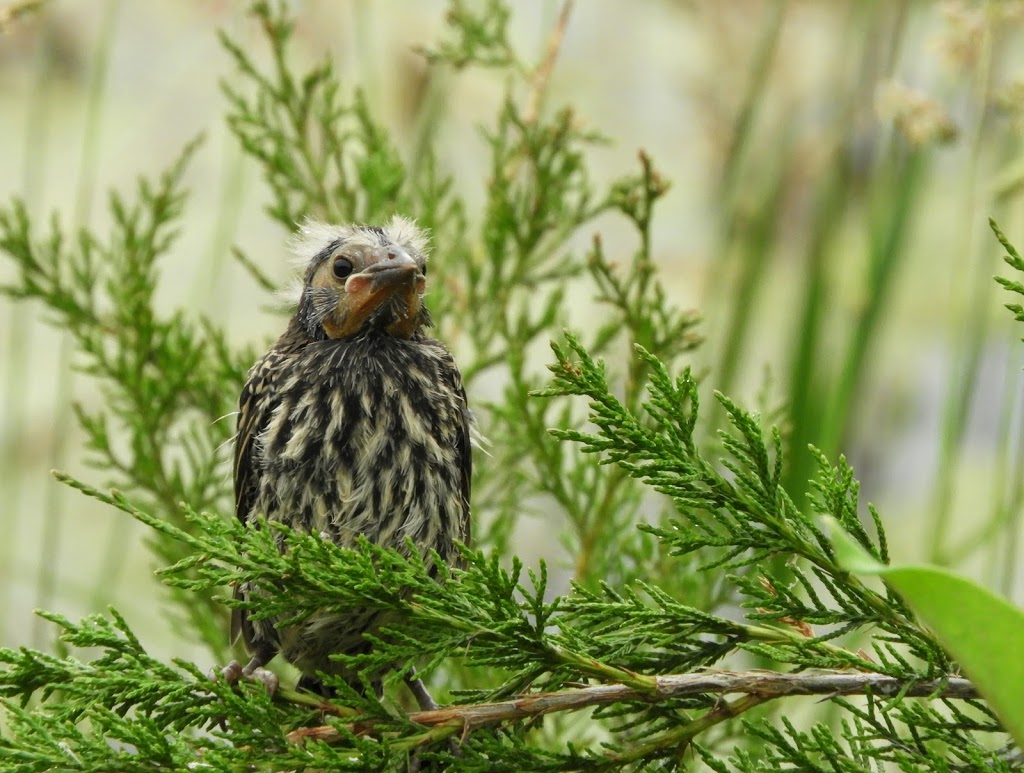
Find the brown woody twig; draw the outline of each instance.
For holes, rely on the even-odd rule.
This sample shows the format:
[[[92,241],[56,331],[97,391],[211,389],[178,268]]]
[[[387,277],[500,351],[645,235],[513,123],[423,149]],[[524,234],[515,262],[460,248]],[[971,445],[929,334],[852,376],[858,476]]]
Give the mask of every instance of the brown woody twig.
[[[478,727],[555,713],[615,703],[635,701],[652,702],[702,694],[744,694],[759,697],[758,703],[780,697],[798,695],[819,695],[829,697],[841,695],[860,695],[920,697],[955,699],[975,699],[981,696],[969,680],[959,677],[911,682],[879,674],[844,671],[826,671],[791,673],[764,671],[735,672],[731,671],[705,671],[697,673],[658,676],[653,692],[618,684],[598,685],[554,692],[529,694],[501,702],[447,706],[433,710],[410,713],[409,720],[429,728],[447,727],[451,731],[465,734]],[[340,741],[343,737],[333,726],[301,728],[288,734],[288,740],[296,743],[314,739],[330,743]],[[367,722],[349,728],[354,733],[363,734],[371,731],[374,724]]]

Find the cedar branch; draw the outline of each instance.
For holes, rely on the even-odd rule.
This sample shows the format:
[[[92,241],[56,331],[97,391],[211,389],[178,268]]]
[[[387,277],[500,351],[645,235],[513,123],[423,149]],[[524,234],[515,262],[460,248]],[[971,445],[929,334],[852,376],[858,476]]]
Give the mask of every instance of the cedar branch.
[[[621,702],[651,702],[704,694],[747,694],[765,700],[794,695],[819,695],[829,697],[848,695],[896,696],[953,699],[977,699],[981,695],[967,678],[955,677],[910,682],[879,674],[843,671],[811,671],[798,673],[714,671],[658,676],[654,691],[645,691],[619,684],[599,685],[555,692],[530,694],[502,702],[446,706],[433,710],[410,713],[409,720],[432,729],[443,725],[466,734],[476,728],[497,723]],[[298,743],[313,739],[329,743],[342,740],[342,736],[334,727],[320,726],[300,729],[288,734],[288,741]],[[349,730],[361,735],[372,730],[372,723],[360,723]]]

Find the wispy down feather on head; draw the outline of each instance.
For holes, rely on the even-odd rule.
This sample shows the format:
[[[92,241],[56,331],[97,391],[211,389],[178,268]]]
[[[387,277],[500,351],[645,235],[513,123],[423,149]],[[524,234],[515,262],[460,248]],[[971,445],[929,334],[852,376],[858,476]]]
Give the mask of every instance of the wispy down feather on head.
[[[305,284],[308,270],[315,259],[326,257],[322,254],[333,245],[345,244],[369,246],[377,246],[389,242],[403,247],[422,256],[424,267],[429,257],[429,233],[418,226],[414,220],[396,214],[382,227],[373,226],[330,224],[311,218],[304,220],[289,240],[291,256],[290,262],[297,274],[280,295],[282,302],[293,308],[299,304]]]
[[[408,339],[431,322],[422,300],[425,292],[428,236],[411,220],[395,214],[384,226],[332,225],[310,219],[304,222],[291,241],[293,261],[302,273],[299,281],[290,288],[285,302],[296,309],[296,321],[311,339],[341,339],[373,330],[383,331],[392,336]]]

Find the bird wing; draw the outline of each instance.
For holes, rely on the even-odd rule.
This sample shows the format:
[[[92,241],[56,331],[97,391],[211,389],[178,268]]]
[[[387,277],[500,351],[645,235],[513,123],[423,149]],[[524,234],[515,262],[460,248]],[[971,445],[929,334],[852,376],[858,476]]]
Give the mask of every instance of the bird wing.
[[[268,423],[277,401],[275,384],[282,355],[273,349],[251,368],[239,399],[239,410],[234,453],[234,484],[236,517],[243,523],[247,523],[258,494],[259,477],[261,473],[256,454],[256,440]],[[234,608],[231,615],[230,641],[234,642],[241,636],[248,649],[253,639],[251,626],[243,610]],[[242,587],[236,586],[233,594],[236,599],[242,597]]]
[[[456,389],[462,400],[462,429],[457,443],[459,452],[461,456],[461,480],[463,503],[463,542],[468,546],[471,541],[471,512],[470,508],[471,496],[472,462],[472,439],[473,415],[469,408],[467,395],[460,374],[456,370]]]
[[[243,523],[247,522],[257,495],[259,471],[255,451],[255,443],[260,433],[265,429],[277,401],[275,393],[276,374],[280,365],[281,355],[272,349],[251,369],[239,399],[239,410],[234,455],[234,486],[236,515]]]

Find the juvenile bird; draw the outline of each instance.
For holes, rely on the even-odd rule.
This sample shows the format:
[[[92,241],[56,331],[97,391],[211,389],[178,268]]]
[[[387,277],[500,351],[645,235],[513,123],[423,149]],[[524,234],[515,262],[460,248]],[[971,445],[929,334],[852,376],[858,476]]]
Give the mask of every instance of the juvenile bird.
[[[470,536],[471,418],[460,372],[446,347],[427,333],[431,318],[423,302],[427,266],[426,237],[411,221],[395,215],[385,227],[305,224],[295,241],[296,253],[305,265],[300,301],[283,335],[251,369],[241,394],[234,462],[236,516],[244,522],[260,516],[350,547],[359,534],[380,545],[404,550],[409,537],[421,553],[433,549],[450,565],[459,561],[455,541],[467,543]],[[330,655],[367,651],[365,636],[382,622],[371,609],[342,615],[323,612],[292,626],[278,626],[274,619],[253,620],[242,610],[233,610],[232,641],[240,636],[252,658],[243,670],[234,663],[234,677],[251,675],[279,653],[301,671],[299,686],[323,692],[317,672],[346,675]],[[235,590],[238,597],[247,598],[259,589],[243,585]]]

